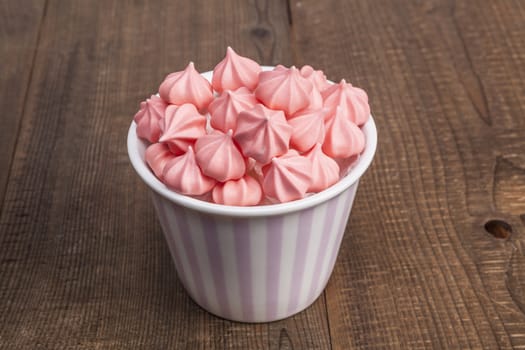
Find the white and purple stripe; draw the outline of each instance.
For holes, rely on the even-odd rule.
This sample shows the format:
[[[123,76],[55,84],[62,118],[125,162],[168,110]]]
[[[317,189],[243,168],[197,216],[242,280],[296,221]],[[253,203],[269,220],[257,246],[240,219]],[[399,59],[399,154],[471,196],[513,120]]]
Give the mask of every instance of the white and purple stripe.
[[[267,322],[288,317],[304,309],[316,300],[326,285],[334,266],[358,184],[357,182],[335,197],[318,205],[301,211],[266,217],[226,217],[204,213],[182,207],[153,192],[154,202],[179,278],[192,298],[205,309],[216,315],[229,319],[246,322]]]

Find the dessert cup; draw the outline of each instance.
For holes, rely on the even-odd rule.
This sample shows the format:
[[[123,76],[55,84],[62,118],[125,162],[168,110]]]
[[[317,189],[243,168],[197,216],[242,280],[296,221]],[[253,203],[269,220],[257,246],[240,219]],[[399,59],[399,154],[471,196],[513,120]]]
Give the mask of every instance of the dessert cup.
[[[132,165],[140,177],[151,190],[154,205],[166,239],[179,278],[191,298],[200,306],[211,313],[226,319],[243,322],[269,322],[289,317],[305,309],[315,301],[325,288],[334,266],[360,179],[371,163],[375,153],[377,141],[377,133],[374,121],[371,116],[362,129],[366,137],[366,147],[347,175],[331,187],[302,199],[285,203],[247,207],[220,205],[179,194],[171,190],[155,177],[143,158],[148,143],[137,137],[135,122],[130,125],[127,142],[128,152]],[[211,79],[211,72],[203,73],[206,78]]]

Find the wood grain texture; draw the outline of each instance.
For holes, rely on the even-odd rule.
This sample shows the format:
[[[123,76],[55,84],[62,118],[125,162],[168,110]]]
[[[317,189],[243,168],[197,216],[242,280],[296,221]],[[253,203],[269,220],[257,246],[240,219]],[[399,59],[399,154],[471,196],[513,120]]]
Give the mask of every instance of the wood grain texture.
[[[296,317],[267,325],[245,325],[218,319],[203,311],[190,300],[177,279],[146,188],[130,167],[125,144],[127,130],[140,101],[156,90],[160,82],[168,72],[181,69],[192,59],[201,71],[212,69],[224,53],[227,45],[266,64],[280,62],[291,63],[286,2],[194,2],[102,1],[50,1],[43,25],[19,139],[0,221],[0,348],[17,349],[49,348],[102,349],[171,348],[203,349],[216,348],[327,348],[329,343],[326,309],[323,299]]]
[[[11,164],[24,109],[28,86],[30,84],[32,68],[38,42],[41,22],[45,11],[45,1],[21,2],[14,0],[7,0],[0,3],[0,65],[1,69],[0,80],[0,108],[2,112],[0,138],[0,213],[2,206],[5,189],[8,180]]]
[[[525,335],[523,253],[522,245],[525,196],[523,165],[525,161],[525,111],[524,52],[525,14],[522,2],[422,2],[394,1],[340,2],[293,1],[292,6],[294,35],[300,62],[326,68],[329,78],[336,80],[344,77],[369,91],[372,108],[378,124],[380,138],[376,160],[361,185],[335,272],[326,292],[333,347],[342,349],[365,348],[463,348],[525,348]],[[511,225],[513,232],[508,240],[498,240],[485,231],[484,224],[490,219],[502,219]]]
[[[525,41],[525,7],[523,1],[335,1],[156,1],[83,1],[35,0],[0,4],[0,62],[5,68],[0,76],[0,101],[4,114],[0,131],[0,349],[215,349],[512,349],[525,349]],[[263,64],[308,65],[324,69],[331,80],[345,78],[368,91],[379,132],[378,153],[371,168],[362,179],[336,267],[325,293],[306,311],[284,321],[255,325],[230,322],[211,316],[190,300],[177,278],[147,190],[131,168],[125,148],[126,132],[140,101],[155,91],[166,73],[182,69],[191,59],[201,71],[210,70],[223,55],[227,45]],[[509,224],[509,237],[499,240],[484,228],[492,219]],[[488,230],[499,230],[497,221]]]

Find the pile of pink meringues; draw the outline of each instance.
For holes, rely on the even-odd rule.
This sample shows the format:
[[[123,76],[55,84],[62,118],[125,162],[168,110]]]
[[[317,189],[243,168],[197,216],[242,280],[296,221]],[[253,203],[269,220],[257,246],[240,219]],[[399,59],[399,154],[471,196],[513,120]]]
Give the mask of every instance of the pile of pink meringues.
[[[323,72],[308,66],[287,68],[280,65],[269,71],[263,71],[257,62],[239,55],[228,47],[226,57],[214,68],[211,83],[190,64],[182,71],[169,74],[159,87],[159,96],[153,95],[141,104],[135,118],[137,135],[150,143],[145,154],[146,161],[156,177],[169,188],[181,194],[226,205],[249,206],[293,201],[323,190],[339,181],[365,147],[365,137],[360,127],[368,120],[370,114],[367,93],[343,80],[338,84],[328,82]]]

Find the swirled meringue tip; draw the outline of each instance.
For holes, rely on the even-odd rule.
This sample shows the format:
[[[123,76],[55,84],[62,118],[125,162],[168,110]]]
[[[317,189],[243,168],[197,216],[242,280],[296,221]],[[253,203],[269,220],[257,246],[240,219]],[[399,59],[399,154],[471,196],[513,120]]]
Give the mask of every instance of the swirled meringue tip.
[[[245,87],[241,87],[234,91],[225,90],[217,97],[212,101],[208,107],[208,111],[210,115],[210,123],[213,128],[226,132],[230,129],[235,129],[236,127],[238,115],[241,111],[250,109],[254,107],[257,101],[253,93]]]
[[[140,110],[135,114],[134,119],[137,125],[137,135],[141,138],[153,143],[157,142],[160,136],[161,132],[159,125],[159,122],[164,116],[167,105],[168,104],[159,97],[153,94],[151,97],[140,103]]]
[[[164,183],[170,188],[184,195],[202,195],[211,190],[217,181],[203,174],[196,161],[195,154],[192,146],[189,146],[187,152],[170,160],[165,166],[163,172]]]
[[[274,67],[273,71],[286,70],[290,69],[289,68],[283,65],[278,64],[278,65]]]
[[[370,113],[370,107],[368,101],[368,97],[365,91],[359,88],[353,86],[342,79],[340,83],[332,85],[321,92],[324,102],[324,106],[331,108],[331,114],[335,114],[335,110],[338,105],[345,110],[349,120],[360,126],[364,124],[368,120]]]
[[[337,182],[340,176],[340,169],[337,162],[322,151],[322,144],[317,142],[314,147],[304,155],[312,162],[312,172],[311,174],[312,180],[307,192],[315,193],[319,192],[329,187]]]
[[[367,93],[343,80],[335,84],[328,81],[324,72],[306,64],[299,69],[294,66],[262,67],[256,62],[237,53],[228,46],[225,56],[212,71],[200,75],[191,61],[184,70],[168,74],[159,87],[159,93],[141,102],[139,111],[134,116],[136,135],[149,143],[143,158],[155,176],[171,190],[199,199],[220,204],[236,206],[266,205],[297,200],[326,189],[346,176],[364,149],[366,140],[360,126],[366,123],[370,114]]]
[[[228,46],[225,58],[217,64],[213,71],[212,82],[212,86],[215,91],[220,92],[224,90],[235,90],[241,87],[245,87],[252,91],[257,86],[261,69],[260,65],[256,62],[246,57],[238,55],[232,48]]]
[[[365,138],[364,134],[359,127],[348,118],[347,111],[340,106],[337,106],[335,115],[327,121],[325,123],[326,132],[322,150],[328,155],[334,158],[347,158],[351,156],[359,154],[363,151],[365,144]]]
[[[187,151],[188,146],[193,145],[197,139],[206,134],[206,117],[200,114],[194,105],[190,104],[184,104],[180,106],[170,105],[166,108],[165,117],[158,123],[162,132],[159,142],[167,143],[171,150],[178,155],[179,155]]]
[[[161,84],[159,88],[159,94],[162,99],[172,104],[179,105],[190,103],[194,105],[201,111],[206,109],[209,104],[213,99],[213,92],[212,87],[208,80],[203,77],[195,68],[193,62],[190,62],[186,68],[182,71],[169,74]]]
[[[264,197],[260,183],[255,179],[249,175],[246,175],[241,178],[236,180],[231,180],[224,183],[219,183],[213,188],[212,195],[213,201],[218,204],[237,206],[251,206],[258,205]]]
[[[264,71],[259,74],[259,84],[255,90],[255,96],[266,106],[272,109],[284,111],[286,115],[291,116],[296,112],[307,107],[310,102],[311,94],[313,87],[312,83],[303,77],[297,69],[293,66],[289,69],[282,69],[270,71]]]
[[[328,81],[324,73],[320,70],[315,70],[312,66],[308,65],[304,65],[300,70],[302,76],[312,82],[313,85],[320,91],[322,91],[332,85],[328,82]]]
[[[294,150],[289,150],[287,153],[279,157],[272,158],[271,163],[262,168],[264,176],[262,185],[265,194],[269,197],[277,200],[280,202],[288,202],[294,200],[300,199],[304,197],[312,181],[311,175],[312,169],[312,165],[311,161]]]
[[[240,147],[244,156],[253,158],[258,162],[262,164],[267,164],[274,157],[286,153],[289,147],[289,143],[292,132],[292,128],[288,123],[282,111],[272,110],[261,104],[256,104],[251,110],[240,112],[237,122],[237,128],[234,134],[234,138]]]
[[[166,144],[159,143],[156,143],[149,145],[145,152],[145,159],[147,163],[157,177],[163,182],[163,173],[165,165],[176,156],[171,152],[169,148]]]
[[[290,141],[290,146],[301,152],[309,151],[317,142],[322,143],[325,137],[324,112],[321,108],[321,110],[308,111],[300,112],[287,121],[292,128],[292,133]]]
[[[222,182],[239,179],[246,173],[246,161],[238,148],[235,144],[232,138],[232,130],[230,129],[226,134],[218,131],[203,136],[198,139],[195,144],[195,150],[197,163],[204,174],[218,181]]]

